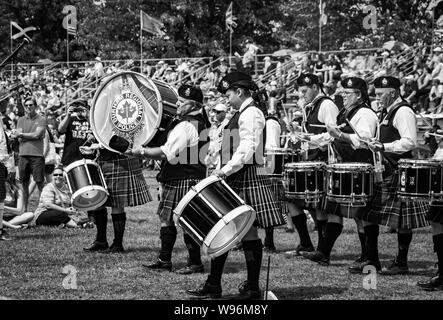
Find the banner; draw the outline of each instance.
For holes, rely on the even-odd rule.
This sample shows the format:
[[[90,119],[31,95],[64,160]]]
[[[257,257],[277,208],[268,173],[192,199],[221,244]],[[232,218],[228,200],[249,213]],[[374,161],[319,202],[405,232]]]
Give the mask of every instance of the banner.
[[[62,13],[66,15],[63,20],[62,24],[64,29],[66,29],[68,34],[75,36],[77,35],[77,12],[75,7],[71,5],[65,5],[63,9]]]
[[[10,22],[11,28],[11,32],[13,27],[20,31],[12,35],[12,31],[11,34],[11,39],[14,40],[18,39],[23,36],[27,38],[29,40],[31,40],[27,34],[26,33],[30,31],[34,31],[37,30],[36,28],[32,26],[24,28],[21,28],[16,22],[12,21]]]
[[[141,30],[157,35],[161,36],[165,35],[165,32],[161,30],[164,28],[164,24],[159,20],[153,18],[141,10],[140,12],[140,16]]]
[[[231,2],[226,12],[226,28],[230,30],[231,33],[233,33],[233,30],[236,26],[237,28],[237,23],[235,22],[236,18],[233,15],[232,10],[233,2]]]

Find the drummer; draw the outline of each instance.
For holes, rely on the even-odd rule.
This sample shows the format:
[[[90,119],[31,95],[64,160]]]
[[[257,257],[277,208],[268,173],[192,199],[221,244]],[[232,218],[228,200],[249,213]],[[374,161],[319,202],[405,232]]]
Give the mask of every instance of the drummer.
[[[357,77],[346,78],[341,81],[344,106],[340,111],[337,120],[337,125],[345,125],[342,129],[327,126],[328,133],[334,138],[333,145],[340,162],[346,162],[373,163],[373,155],[365,143],[361,142],[359,138],[368,139],[375,137],[377,127],[378,119],[375,113],[370,107],[367,86],[366,82],[362,79]],[[326,199],[325,212],[328,216],[328,221],[324,230],[324,240],[321,247],[316,251],[312,252],[304,252],[303,256],[311,260],[324,265],[329,265],[330,258],[330,254],[336,240],[341,234],[343,227],[343,217],[352,218],[356,220],[361,248],[361,254],[360,258],[356,260],[356,264],[366,261],[365,238],[362,222],[358,219],[359,213],[363,210],[367,210],[366,207],[352,207],[349,205],[342,205]],[[357,130],[356,134],[353,129]]]
[[[171,257],[177,234],[173,219],[173,210],[188,191],[196,184],[206,176],[206,168],[204,161],[209,140],[208,135],[210,124],[203,107],[203,93],[197,86],[182,85],[178,90],[177,114],[180,118],[169,129],[166,143],[160,147],[152,148],[133,148],[131,154],[157,160],[163,160],[157,179],[161,184],[161,197],[158,209],[161,225],[160,231],[161,247],[158,257],[154,263],[144,266],[150,269],[161,271],[172,271]],[[184,232],[184,241],[188,250],[189,258],[186,266],[176,271],[180,274],[188,274],[205,272],[201,259],[200,245],[194,241],[190,235]]]
[[[417,285],[426,291],[430,291],[443,290],[443,202],[437,202],[431,204],[430,209],[426,217],[431,224],[433,237],[434,251],[437,255],[437,261],[438,270],[436,275],[428,280],[429,281],[418,282]],[[443,136],[436,138],[438,142],[438,147],[433,156],[431,160],[443,161]]]
[[[370,210],[362,215],[367,242],[368,261],[353,271],[361,272],[365,265],[374,265],[377,270],[381,270],[378,254],[377,242],[379,231],[378,225],[385,225],[397,229],[398,253],[392,264],[382,271],[382,274],[389,275],[407,274],[409,270],[407,262],[408,251],[412,238],[412,230],[428,226],[426,219],[426,214],[430,206],[424,202],[411,202],[401,200],[397,193],[399,178],[397,172],[399,159],[412,159],[412,153],[417,143],[417,131],[416,118],[412,107],[400,96],[400,79],[388,76],[383,76],[374,79],[375,93],[381,107],[379,141],[375,141],[368,144],[373,151],[383,153],[385,171],[383,173],[383,183],[376,183],[374,189],[374,199],[370,206]]]
[[[270,110],[265,118],[266,122],[265,129],[266,127],[266,135],[265,150],[276,149],[280,148],[281,125],[276,115],[274,110],[268,109]],[[283,187],[282,177],[278,177],[271,175],[270,178],[274,195],[276,199],[279,203],[280,210],[284,217],[286,217],[288,212],[286,203],[284,199],[284,185]],[[274,242],[274,228],[270,227],[265,229],[265,235],[264,246],[265,250],[272,252],[276,252],[276,248]],[[267,160],[267,164],[266,165],[268,169],[275,169],[275,156],[266,156]]]
[[[308,74],[301,74],[297,81],[299,90],[307,104],[305,107],[306,120],[305,127],[307,134],[297,133],[303,136],[303,139],[309,141],[308,158],[304,161],[328,161],[327,145],[330,141],[331,137],[327,132],[325,125],[335,126],[339,109],[331,99],[325,95],[319,79],[316,75],[307,73]],[[305,208],[314,209],[317,221],[318,241],[317,249],[322,246],[323,238],[323,231],[327,221],[327,215],[322,212],[323,201],[313,206],[306,204],[304,200],[297,200],[287,199],[288,209],[294,225],[299,235],[300,243],[295,250],[286,252],[286,256],[301,255],[301,252],[312,252],[315,250],[311,241],[307,225],[307,217],[303,210]],[[287,128],[293,132],[296,130],[296,125],[292,122]],[[324,127],[311,126],[313,125],[319,125]]]
[[[95,143],[90,146],[84,146],[80,147],[81,152],[88,153],[98,149],[98,154],[97,161],[102,171],[109,195],[105,204],[101,207],[93,211],[97,230],[95,240],[88,246],[82,249],[89,252],[102,251],[109,253],[117,253],[124,252],[123,240],[126,223],[126,216],[125,207],[132,207],[141,205],[153,201],[142,171],[142,164],[141,160],[134,157],[130,157],[123,154],[129,146],[129,142],[118,136],[114,135],[109,142],[109,147],[117,152],[111,151],[105,148],[100,143]],[[111,207],[111,212],[114,234],[114,239],[112,244],[108,247],[107,236],[107,223],[108,219],[106,207]]]
[[[230,105],[236,112],[225,127],[220,155],[221,159],[220,168],[215,170],[213,174],[225,179],[227,184],[249,205],[256,211],[257,217],[256,222],[250,229],[242,240],[242,247],[245,256],[247,269],[247,280],[240,285],[238,299],[260,299],[261,293],[259,282],[263,250],[261,241],[258,235],[257,227],[267,228],[285,224],[279,208],[271,188],[271,183],[265,172],[259,172],[259,168],[263,166],[264,144],[263,138],[265,123],[264,113],[258,107],[252,96],[258,88],[249,75],[236,71],[228,74],[221,80],[217,89],[221,94],[226,94]],[[202,286],[194,290],[187,290],[188,294],[201,299],[220,297],[222,293],[221,280],[228,252],[211,260],[211,268],[209,276]]]

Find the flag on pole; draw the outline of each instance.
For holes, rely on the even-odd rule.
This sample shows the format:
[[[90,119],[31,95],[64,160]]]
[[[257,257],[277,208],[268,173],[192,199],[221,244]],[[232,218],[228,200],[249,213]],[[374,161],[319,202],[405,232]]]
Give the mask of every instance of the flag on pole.
[[[21,28],[16,22],[12,21],[10,21],[10,25],[18,30],[20,30],[14,34],[11,33],[11,39],[14,40],[18,39],[23,36],[29,40],[31,40],[27,34],[28,33],[26,32],[38,30],[36,28],[32,26],[24,28]],[[11,29],[12,31],[12,28]]]
[[[237,23],[235,21],[237,18],[234,17],[232,11],[233,2],[231,2],[226,12],[226,28],[229,29],[232,34],[235,27],[237,27]]]
[[[62,23],[63,27],[67,30],[67,34],[69,35],[73,35],[75,38],[77,35],[77,27],[78,23],[77,18],[77,10],[75,6],[71,5],[65,5],[62,12],[65,16]]]
[[[320,21],[321,25],[325,25],[327,24],[327,20],[328,18],[326,14],[324,13],[326,4],[324,1],[323,4],[320,0],[320,7],[319,5],[320,13]]]
[[[166,33],[161,29],[164,28],[164,24],[159,20],[153,18],[141,10],[140,11],[140,16],[141,30],[151,33],[155,35],[163,36]]]

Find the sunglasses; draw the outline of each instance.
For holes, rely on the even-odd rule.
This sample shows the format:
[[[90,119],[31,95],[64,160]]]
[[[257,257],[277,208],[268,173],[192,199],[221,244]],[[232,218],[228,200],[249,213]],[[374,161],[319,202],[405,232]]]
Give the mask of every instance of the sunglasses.
[[[61,176],[62,178],[63,174],[63,173],[59,174],[53,174],[54,177],[59,176]]]
[[[26,104],[24,106],[28,107],[32,107],[35,105],[31,104]]]

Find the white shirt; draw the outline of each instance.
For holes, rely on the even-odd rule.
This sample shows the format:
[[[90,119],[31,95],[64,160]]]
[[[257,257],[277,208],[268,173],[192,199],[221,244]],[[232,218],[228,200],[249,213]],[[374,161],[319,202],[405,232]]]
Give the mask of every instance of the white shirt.
[[[221,148],[222,142],[223,132],[224,128],[229,121],[225,118],[216,128],[212,128],[209,133],[210,139],[208,150],[208,153],[205,158],[205,165],[213,167],[217,167],[218,164],[220,160],[219,153]]]
[[[350,121],[352,125],[357,131],[361,138],[374,138],[376,133],[378,123],[378,119],[375,113],[371,110],[367,108],[360,108],[354,115]],[[354,133],[349,135],[352,143],[352,147],[355,149],[362,148],[367,148],[365,144],[360,142],[358,135]]]
[[[261,141],[261,134],[265,126],[265,119],[263,113],[256,107],[250,107],[243,111],[253,100],[251,96],[242,103],[238,112],[242,112],[238,119],[240,142],[232,157],[221,169],[224,173],[228,176],[240,170],[244,164],[251,163],[255,152]]]
[[[385,143],[384,146],[386,152],[397,153],[402,153],[410,151],[415,148],[417,141],[417,130],[416,117],[414,113],[411,108],[405,106],[399,108],[394,117],[393,121],[393,125],[398,131],[401,138],[397,140],[390,143]],[[386,108],[388,113],[397,103],[401,101],[399,97],[390,107]]]
[[[168,134],[166,143],[162,146],[160,146],[161,151],[165,154],[169,163],[178,158],[181,152],[187,147],[193,147],[197,145],[199,141],[199,135],[197,130],[195,126],[188,121],[182,121],[173,128]],[[200,111],[195,111],[188,114],[189,115],[195,115],[202,112]]]
[[[267,120],[266,121],[266,138],[265,149],[280,148],[280,143],[281,127],[279,122],[274,119],[269,119]]]
[[[336,123],[339,112],[338,108],[332,100],[326,99],[320,104],[318,115],[318,120],[326,125],[332,126],[336,126],[337,122]],[[311,141],[312,141],[318,144],[324,144],[329,142],[333,138],[326,132],[317,135],[311,136]],[[320,93],[313,99],[315,99],[322,94]]]

